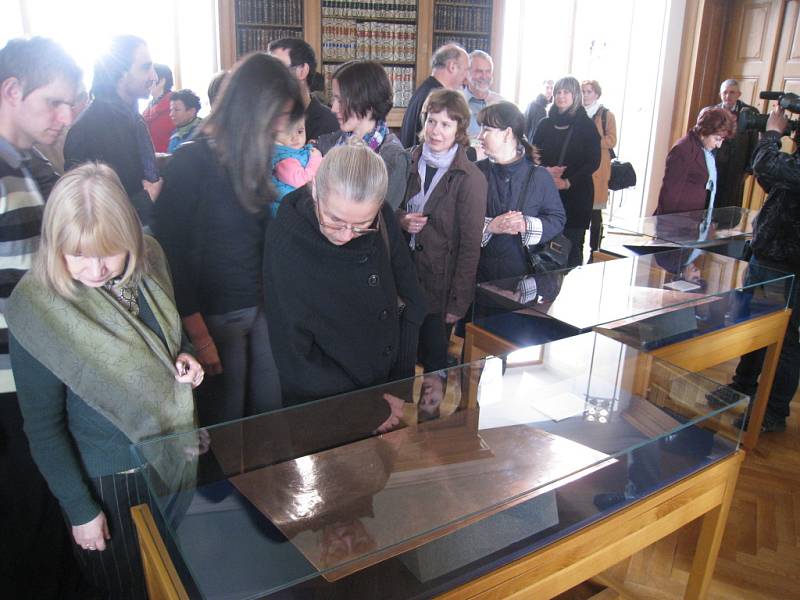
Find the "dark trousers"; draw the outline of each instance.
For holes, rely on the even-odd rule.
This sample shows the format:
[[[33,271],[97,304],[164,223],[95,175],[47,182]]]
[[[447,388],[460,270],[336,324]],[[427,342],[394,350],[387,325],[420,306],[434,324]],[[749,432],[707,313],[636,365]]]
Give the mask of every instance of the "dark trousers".
[[[599,250],[602,237],[602,210],[598,209],[593,209],[590,224],[590,248],[593,252]]]
[[[96,588],[99,598],[134,600],[147,600],[146,587],[137,537],[130,511],[131,506],[148,502],[148,490],[140,472],[125,474],[116,474],[88,479],[94,495],[101,505],[106,518],[111,538],[106,543],[106,549],[102,551],[83,550],[79,545],[73,544],[74,551],[85,578]]]
[[[583,264],[583,249],[586,233],[586,229],[570,228],[564,228],[563,235],[572,242],[572,246],[568,261],[568,266],[571,267],[578,266]]]
[[[783,420],[790,415],[790,404],[800,382],[800,306],[798,306],[798,273],[795,273],[794,285],[784,291],[792,312],[786,332],[767,407],[767,415],[778,420]],[[756,391],[766,352],[764,348],[745,355],[741,358],[733,378],[733,384],[739,390],[752,396]],[[764,267],[755,259],[750,259],[749,276],[757,276]],[[778,270],[793,272],[792,269],[775,265]]]
[[[219,352],[223,373],[217,376],[207,378],[205,383],[199,388],[198,411],[200,422],[203,426],[232,420],[281,408],[281,389],[277,370],[271,348],[266,317],[261,307],[251,307],[219,315],[205,315],[205,322]]]
[[[454,324],[447,324],[442,314],[428,314],[419,330],[418,358],[426,373],[447,368],[447,358],[450,338]]]

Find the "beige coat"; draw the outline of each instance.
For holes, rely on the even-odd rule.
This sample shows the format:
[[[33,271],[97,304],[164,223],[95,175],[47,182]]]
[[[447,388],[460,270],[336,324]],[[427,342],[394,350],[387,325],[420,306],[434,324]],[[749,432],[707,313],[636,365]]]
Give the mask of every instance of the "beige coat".
[[[593,120],[598,132],[601,137],[601,160],[599,168],[593,174],[594,196],[593,209],[605,209],[607,204],[609,194],[608,183],[611,173],[611,160],[609,152],[617,143],[617,133],[615,115],[609,110],[605,109],[602,107],[595,113]],[[606,112],[606,130],[604,135],[602,120],[601,115],[604,109]]]

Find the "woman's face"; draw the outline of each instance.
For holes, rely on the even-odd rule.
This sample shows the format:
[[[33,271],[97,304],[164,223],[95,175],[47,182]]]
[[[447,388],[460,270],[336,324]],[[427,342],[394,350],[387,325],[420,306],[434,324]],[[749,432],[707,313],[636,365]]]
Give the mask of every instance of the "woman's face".
[[[448,150],[454,145],[457,131],[457,121],[450,118],[446,110],[439,112],[432,112],[428,114],[425,124],[425,141],[433,152],[440,152]]]
[[[482,125],[478,137],[481,148],[488,158],[495,159],[506,154],[512,144],[516,149],[516,142],[510,128],[503,129]]]
[[[571,107],[574,101],[574,97],[571,91],[562,88],[555,91],[554,97],[554,101],[558,111],[562,113]]]
[[[360,124],[366,120],[372,119],[356,117],[353,113],[347,119],[344,114],[341,92],[337,79],[332,79],[332,109],[340,125],[340,129],[344,132],[352,132],[356,130]]]
[[[703,147],[707,150],[713,150],[719,148],[724,140],[725,136],[718,133],[714,133],[706,136],[700,136]]]
[[[375,201],[355,202],[334,190],[327,194],[324,199],[317,197],[315,191],[315,201],[321,233],[333,244],[339,246],[346,244],[356,237],[375,233],[375,221],[383,202]]]
[[[598,100],[598,96],[592,85],[582,85],[582,100],[583,106],[587,107],[592,105]]]
[[[81,254],[71,255],[65,253],[64,257],[67,268],[72,278],[88,287],[95,288],[101,287],[109,280],[119,276],[124,272],[127,258],[127,253],[106,256],[90,256]]]

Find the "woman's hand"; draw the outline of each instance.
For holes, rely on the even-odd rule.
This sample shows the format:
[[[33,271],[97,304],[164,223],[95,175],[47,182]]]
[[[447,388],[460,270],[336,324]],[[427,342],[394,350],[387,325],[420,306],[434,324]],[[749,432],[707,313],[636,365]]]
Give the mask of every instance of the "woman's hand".
[[[460,318],[460,317],[454,314],[450,313],[446,313],[445,318],[445,322],[448,324],[452,324],[457,322]]]
[[[493,234],[512,234],[523,233],[526,229],[526,225],[523,213],[516,211],[509,211],[492,219],[487,226],[487,231]]]
[[[143,187],[147,192],[152,202],[156,202],[157,198],[158,198],[163,187],[163,178],[159,178],[156,182],[151,182],[147,180],[142,180]]]
[[[223,369],[216,345],[213,340],[209,337],[207,342],[198,349],[195,350],[197,360],[208,375],[217,375],[222,373]]]
[[[406,213],[399,218],[400,227],[405,231],[411,234],[419,233],[424,228],[429,218],[421,213]]]
[[[553,180],[555,185],[558,190],[566,190],[570,188],[570,184],[569,180],[560,177]]]
[[[204,375],[204,370],[200,363],[192,356],[187,353],[180,353],[176,359],[175,365],[177,373],[174,378],[181,383],[190,383],[193,389],[197,387],[203,381]]]
[[[85,550],[95,551],[104,551],[106,547],[106,541],[111,538],[104,513],[101,511],[94,519],[84,524],[72,527],[72,532],[75,543]]]
[[[376,433],[380,434],[387,433],[400,425],[404,412],[404,408],[405,402],[401,399],[391,394],[385,393],[382,399],[386,400],[390,407],[391,412],[389,417],[376,429]]]
[[[545,168],[550,173],[554,180],[561,178],[566,168],[565,166],[553,166]]]

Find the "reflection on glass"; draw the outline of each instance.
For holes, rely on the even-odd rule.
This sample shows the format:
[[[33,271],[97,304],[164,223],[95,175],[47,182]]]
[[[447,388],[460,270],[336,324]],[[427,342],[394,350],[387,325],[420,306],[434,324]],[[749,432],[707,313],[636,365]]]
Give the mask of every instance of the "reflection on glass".
[[[516,352],[506,359],[493,358],[404,381],[209,428],[198,438],[197,432],[136,444],[163,535],[182,573],[203,597],[251,598],[303,583],[303,589],[346,599],[350,578],[373,578],[387,588],[425,596],[427,588],[467,567],[505,556],[508,548],[522,544],[533,549],[588,524],[735,451],[740,433],[731,423],[745,410],[746,397],[734,393],[728,405],[709,407],[705,396],[716,383],[648,357],[608,337],[590,333]],[[156,468],[160,458],[197,444],[201,438],[208,449],[199,455],[197,480],[182,487],[165,487]],[[387,394],[404,401],[399,422],[383,434],[374,434]]]

